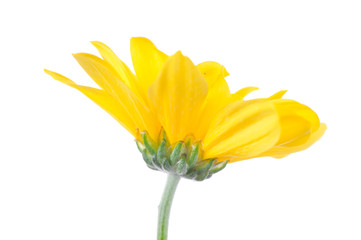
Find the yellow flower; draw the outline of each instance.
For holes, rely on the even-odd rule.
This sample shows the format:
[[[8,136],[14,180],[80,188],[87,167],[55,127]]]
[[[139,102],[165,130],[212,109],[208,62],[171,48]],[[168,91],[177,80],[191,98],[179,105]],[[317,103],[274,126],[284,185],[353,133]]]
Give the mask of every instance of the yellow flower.
[[[102,58],[86,53],[74,54],[74,57],[100,88],[95,88],[79,85],[67,78],[57,73],[45,70],[52,77],[80,91],[96,103],[111,115],[138,140],[140,149],[144,157],[151,161],[157,154],[164,138],[169,149],[161,154],[169,154],[164,158],[170,158],[170,154],[177,155],[178,168],[182,168],[180,161],[182,154],[188,158],[196,147],[198,156],[196,161],[211,159],[216,160],[212,164],[220,163],[226,161],[233,162],[258,157],[269,156],[278,158],[308,148],[321,137],[326,129],[326,125],[320,122],[316,113],[306,106],[295,101],[282,98],[284,90],[268,98],[249,100],[242,100],[246,95],[258,88],[252,87],[244,88],[231,95],[225,77],[229,74],[223,66],[215,62],[204,62],[196,65],[187,57],[178,52],[173,55],[169,56],[158,50],[151,41],[145,38],[131,38],[131,53],[135,74],[119,59],[109,47],[99,42],[92,42],[99,52]],[[185,144],[177,150],[179,142]],[[155,168],[157,164],[148,163]],[[183,169],[183,173],[189,170]],[[201,149],[199,154],[199,145]]]

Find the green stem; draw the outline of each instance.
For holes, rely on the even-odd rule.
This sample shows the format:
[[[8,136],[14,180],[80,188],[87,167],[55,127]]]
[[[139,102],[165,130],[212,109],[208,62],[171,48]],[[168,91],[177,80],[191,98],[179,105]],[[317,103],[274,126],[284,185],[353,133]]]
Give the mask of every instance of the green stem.
[[[178,184],[180,179],[180,176],[169,174],[168,176],[166,185],[163,194],[161,201],[158,208],[159,212],[158,213],[158,235],[157,240],[167,240],[168,232],[168,226],[170,211],[172,203],[173,198]]]

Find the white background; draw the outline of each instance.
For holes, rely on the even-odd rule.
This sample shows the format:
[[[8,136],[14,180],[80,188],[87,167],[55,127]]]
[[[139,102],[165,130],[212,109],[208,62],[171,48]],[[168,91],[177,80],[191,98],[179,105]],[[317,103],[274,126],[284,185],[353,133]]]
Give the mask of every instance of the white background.
[[[360,1],[305,0],[301,1],[103,1],[53,1],[0,1],[0,56],[1,68],[0,82],[0,240],[77,240],[156,239],[157,207],[167,175],[148,169],[144,164],[131,136],[114,120],[80,93],[52,79],[43,73],[43,67],[62,73],[79,83],[95,86],[72,57],[70,53],[83,52],[97,53],[88,41],[97,40],[105,42],[130,66],[129,39],[133,36],[149,37],[162,51],[171,54],[180,49],[196,63],[211,59],[222,63],[231,74],[227,79],[233,92],[245,86],[257,86],[261,89],[249,97],[268,96],[281,89],[288,89],[287,97],[309,105],[329,127],[322,139],[308,150],[279,160],[268,158],[250,160],[232,164],[209,180],[202,182],[182,180],[177,191],[171,215],[169,240],[213,239],[242,240],[276,239],[280,240],[361,239],[361,169],[360,144],[361,16]]]

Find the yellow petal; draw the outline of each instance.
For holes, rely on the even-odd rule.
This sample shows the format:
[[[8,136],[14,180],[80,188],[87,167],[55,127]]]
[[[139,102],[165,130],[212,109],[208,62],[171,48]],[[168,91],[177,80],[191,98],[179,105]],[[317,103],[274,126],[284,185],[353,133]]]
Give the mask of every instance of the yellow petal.
[[[281,128],[281,135],[277,145],[293,146],[305,143],[307,141],[311,134],[311,126],[309,122],[305,119],[299,116],[290,116],[286,117],[282,117],[280,120]]]
[[[103,59],[111,65],[118,75],[121,80],[134,92],[135,89],[134,84],[136,83],[135,76],[126,65],[125,63],[121,61],[113,51],[106,45],[98,41],[92,41],[91,43],[95,46],[101,55]]]
[[[131,117],[140,131],[147,130],[152,137],[157,138],[160,130],[160,126],[159,123],[155,117],[143,102],[120,80],[118,76],[108,62],[93,55],[84,53],[80,53],[78,54],[74,54],[74,56],[79,63],[92,79],[102,88],[119,102]]]
[[[214,119],[203,141],[205,154],[205,158],[210,158],[217,157],[221,159],[232,156],[241,159],[245,159],[253,157],[269,149],[277,142],[280,133],[279,120],[277,112],[273,104],[265,101],[254,100],[252,101],[238,101],[231,103],[222,110]]]
[[[201,108],[207,95],[207,84],[201,73],[191,61],[189,58],[185,57],[178,51],[176,54],[168,58],[156,81],[151,86],[148,91],[148,96],[151,104],[158,114],[158,117],[172,144],[183,139],[189,135],[194,133],[194,130],[197,126]]]
[[[145,38],[141,37],[131,38],[131,45],[130,43],[131,51],[131,55],[135,72],[137,76],[138,85],[140,89],[141,94],[145,100],[147,96],[147,91],[150,85],[155,81],[159,74],[164,64],[168,57],[167,55],[157,49],[153,43],[149,40]]]
[[[79,53],[77,54],[73,54],[74,57],[82,67],[95,82],[103,89],[115,97],[119,95],[117,91],[122,87],[120,86],[126,86],[114,71],[110,64],[104,60],[96,56],[90,54],[84,53]]]
[[[279,140],[276,145],[266,152],[262,153],[262,156],[270,156],[278,158],[284,157],[291,153],[303,150],[310,146],[321,137],[326,129],[326,124],[320,124],[318,116],[313,110],[306,106],[295,101],[286,99],[279,99],[273,101],[280,116],[281,130],[281,135]]]
[[[224,78],[230,74],[226,71],[225,67],[220,64],[216,62],[211,61],[207,61],[197,65],[197,67],[204,76],[204,77],[206,80],[209,88],[212,88],[215,83],[220,79],[218,78]]]
[[[137,134],[136,130],[137,128],[135,124],[132,119],[127,112],[113,97],[103,90],[98,89],[90,87],[83,86],[75,84],[73,81],[57,73],[47,70],[43,70],[48,74],[55,79],[65,84],[78,90],[88,97],[107,112],[114,118],[126,129],[127,129],[135,138]]]
[[[281,158],[286,156],[292,153],[301,151],[306,149],[310,147],[311,146],[322,137],[327,128],[326,124],[322,123],[321,123],[318,129],[314,132],[311,135],[305,143],[304,144],[288,147],[290,146],[277,146],[273,147],[269,150],[263,153],[262,152],[262,156],[269,156],[277,158]]]
[[[316,131],[319,127],[320,123],[317,114],[313,110],[306,106],[295,101],[286,99],[279,99],[273,101],[280,117],[281,129],[281,135],[277,145],[292,146],[303,144],[307,141],[310,136],[312,132]]]
[[[232,103],[234,101],[243,100],[244,98],[245,97],[250,93],[256,90],[258,90],[258,88],[256,87],[245,87],[247,88],[243,88],[236,92],[237,93],[232,94],[231,99]]]
[[[211,121],[218,112],[229,103],[230,99],[230,93],[228,85],[224,78],[229,75],[225,68],[221,64],[214,62],[205,62],[198,65],[197,66],[207,82],[208,88],[208,94],[204,106],[202,110],[199,126],[196,130],[195,135],[196,139],[202,139],[205,135]]]
[[[270,100],[281,99],[287,91],[288,90],[282,90],[278,92],[268,98],[268,100]]]
[[[234,162],[248,159],[252,158],[257,157],[265,151],[273,146],[277,140],[280,134],[280,132],[279,128],[275,128],[272,130],[270,130],[270,132],[263,136],[247,144],[227,153],[221,155],[221,156],[217,158],[220,161],[224,161],[228,160],[230,163]]]

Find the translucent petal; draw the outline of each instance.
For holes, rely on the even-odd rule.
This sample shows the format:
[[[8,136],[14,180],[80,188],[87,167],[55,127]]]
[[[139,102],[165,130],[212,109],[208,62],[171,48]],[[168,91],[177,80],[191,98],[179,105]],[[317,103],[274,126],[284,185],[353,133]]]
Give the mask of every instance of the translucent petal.
[[[278,140],[280,133],[279,120],[277,112],[275,108],[271,102],[252,100],[254,101],[238,101],[231,103],[223,109],[221,111],[214,119],[203,141],[206,158],[220,157],[225,156],[236,156],[243,159],[252,157],[265,151],[272,147]]]
[[[256,157],[259,157],[259,154],[261,154],[266,150],[271,148],[275,143],[280,134],[280,132],[279,128],[275,128],[269,132],[265,135],[261,136],[260,138],[253,141],[247,144],[227,153],[220,155],[217,159],[220,161],[227,161],[227,159],[230,163],[234,162],[248,159]]]
[[[281,99],[287,91],[288,90],[282,90],[278,92],[268,98],[268,100],[270,100]]]
[[[180,51],[174,55],[169,57],[157,79],[151,86],[148,91],[148,97],[153,108],[157,113],[163,127],[168,136],[171,143],[182,140],[187,136],[193,134],[198,122],[200,115],[200,110],[203,105],[207,95],[207,84],[201,73],[191,61],[189,58],[183,56]]]
[[[220,64],[216,62],[211,61],[207,61],[197,65],[197,67],[204,76],[204,77],[206,80],[209,88],[214,87],[212,86],[218,81],[220,77],[224,78],[230,74],[226,71],[225,67]]]
[[[103,90],[85,86],[77,85],[71,80],[57,73],[47,70],[44,71],[55,79],[78,90],[88,97],[107,112],[113,117],[126,129],[136,138],[137,132],[137,128],[134,122],[125,109],[113,97]]]
[[[164,64],[168,57],[167,55],[157,49],[153,43],[149,40],[145,38],[141,37],[131,38],[131,55],[135,72],[137,76],[137,84],[140,88],[139,90],[145,100],[147,97],[147,91],[150,85],[155,81],[159,74]]]
[[[80,53],[76,54],[73,54],[74,57],[82,67],[95,82],[103,89],[115,97],[116,97],[120,94],[117,91],[121,88],[126,86],[116,73],[109,63],[102,59],[96,56],[90,54],[84,53]]]
[[[292,153],[301,151],[306,149],[310,147],[311,146],[322,137],[327,128],[326,124],[322,123],[321,123],[319,127],[316,131],[312,133],[305,143],[303,144],[292,146],[276,146],[261,154],[261,156],[269,156],[277,158],[281,158],[286,156]]]
[[[121,80],[131,89],[134,90],[135,78],[135,76],[126,65],[125,63],[121,61],[115,53],[106,45],[100,42],[96,41],[92,41],[91,43],[95,46],[101,55],[103,59],[111,65],[118,75]]]
[[[286,99],[279,99],[273,101],[280,117],[281,129],[281,135],[277,145],[292,146],[303,144],[307,141],[311,134],[319,128],[320,123],[319,119],[317,115],[313,110],[306,106],[295,101]]]
[[[195,136],[198,139],[202,139],[205,135],[211,121],[218,112],[229,103],[230,99],[230,93],[228,85],[224,78],[229,74],[221,64],[214,62],[205,62],[198,65],[197,66],[203,75],[208,85],[208,93],[201,115],[202,116],[199,123],[199,127],[196,129]]]
[[[158,137],[160,129],[159,123],[155,117],[147,107],[123,82],[114,71],[114,69],[110,66],[108,62],[93,55],[84,53],[80,53],[78,54],[74,54],[74,56],[79,63],[88,74],[97,84],[118,101],[132,118],[135,123],[141,132],[142,131],[147,130],[152,137]]]
[[[250,93],[256,90],[258,90],[258,88],[256,87],[245,87],[247,88],[243,88],[236,92],[237,93],[232,94],[231,99],[232,103],[234,101],[243,100],[244,98],[245,97]]]

